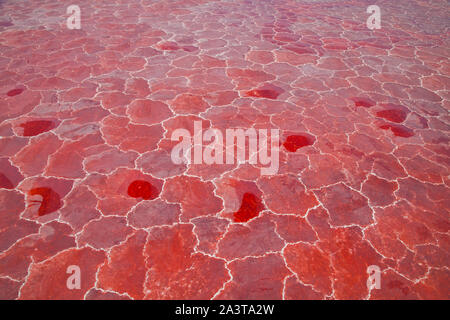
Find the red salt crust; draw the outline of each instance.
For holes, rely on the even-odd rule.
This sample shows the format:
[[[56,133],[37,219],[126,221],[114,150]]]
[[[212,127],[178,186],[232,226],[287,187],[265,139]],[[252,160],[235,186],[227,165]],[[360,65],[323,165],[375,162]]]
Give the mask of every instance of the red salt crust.
[[[276,99],[277,98],[279,94],[277,91],[268,89],[256,89],[246,92],[247,97],[248,96],[255,97],[260,97],[272,99]]]
[[[360,107],[369,108],[374,106],[375,104],[375,102],[370,99],[366,98],[351,98],[355,104],[356,107]]]
[[[146,299],[179,299],[183,297],[187,294],[191,297],[197,299],[211,299],[214,295],[230,277],[225,267],[225,261],[199,253],[194,250],[196,241],[193,231],[193,227],[189,224],[180,224],[172,227],[159,227],[151,230],[148,236],[147,245],[143,253],[146,258],[146,267],[149,272],[144,284]]]
[[[390,130],[393,134],[395,136],[399,137],[408,138],[414,136],[414,131],[409,128],[406,127],[401,125],[397,125],[385,124],[386,125],[381,125],[380,128],[384,130]]]
[[[23,299],[27,300],[32,299],[82,299],[86,292],[95,285],[95,272],[105,260],[106,256],[104,252],[98,251],[86,247],[81,249],[73,248],[62,252],[41,264],[33,264],[29,273],[27,280],[21,289],[19,299]],[[68,290],[66,283],[67,277],[66,269],[72,265],[78,265],[83,272],[83,281],[81,281],[81,288],[78,290]]]
[[[233,1],[224,6],[216,1],[121,1],[121,5],[80,0],[82,30],[68,30],[51,3],[29,3],[26,8],[16,1],[5,0],[0,13],[0,143],[0,299],[412,299],[449,299],[449,185],[448,48],[442,44],[446,42],[447,3],[432,0],[383,3],[382,28],[368,32],[364,4],[351,7],[362,14],[348,15],[349,4],[336,1],[329,7],[309,1],[297,1],[294,7],[287,1]],[[194,121],[201,121],[203,130],[236,128],[280,129],[279,169],[274,175],[261,176],[261,164],[176,164],[171,161],[172,133],[179,128],[194,134]],[[80,291],[67,289],[67,267],[77,265],[82,271]],[[368,266],[380,266],[381,289],[367,289]],[[423,17],[424,6],[430,13]]]
[[[29,196],[39,195],[43,199],[39,200],[33,200],[32,205],[37,202],[39,205],[38,212],[38,216],[41,216],[57,211],[62,205],[60,196],[54,191],[50,188],[46,187],[37,187],[39,188],[34,188],[28,191]]]
[[[24,123],[20,124],[21,125],[19,126],[23,128],[23,136],[34,136],[52,129],[55,127],[53,122],[48,120],[36,120],[32,121],[28,121]]]

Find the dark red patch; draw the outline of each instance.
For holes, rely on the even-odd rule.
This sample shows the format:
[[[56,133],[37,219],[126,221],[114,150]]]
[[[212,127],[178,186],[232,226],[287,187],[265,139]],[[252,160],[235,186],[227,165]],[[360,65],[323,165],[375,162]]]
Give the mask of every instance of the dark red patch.
[[[1,21],[0,23],[0,27],[4,27],[13,26],[13,25],[14,24],[9,21]]]
[[[25,89],[17,88],[12,90],[11,90],[8,92],[7,93],[8,96],[15,96],[21,94],[24,90]]]
[[[390,110],[386,110],[380,111],[376,113],[377,116],[385,119],[392,122],[399,123],[403,122],[406,118],[406,112],[399,110],[392,109]]]
[[[30,195],[40,195],[42,198],[42,200],[33,200],[31,205],[40,203],[40,206],[38,210],[38,216],[42,216],[56,211],[61,208],[62,204],[59,194],[54,191],[50,188],[46,187],[40,187],[32,189],[27,193]]]
[[[164,50],[172,51],[174,50],[178,50],[181,48],[174,42],[170,42],[170,41],[168,42],[160,43],[158,46],[159,49]]]
[[[254,89],[256,90],[247,91],[246,94],[247,96],[258,97],[273,99],[276,99],[279,95],[280,93],[274,90],[266,89]]]
[[[32,120],[34,121],[30,121],[20,124],[20,127],[24,128],[23,129],[23,136],[34,136],[52,129],[56,126],[55,125],[53,121],[45,120]]]
[[[356,98],[351,98],[354,102],[356,107],[362,107],[369,108],[375,105],[375,102],[367,98],[355,97]]]
[[[14,189],[14,185],[13,184],[4,174],[0,173],[0,188],[10,189]]]
[[[403,137],[407,138],[408,137],[414,136],[414,134],[413,130],[401,125],[393,125],[388,124],[384,125],[381,125],[380,128],[384,130],[388,130],[389,129],[392,131],[395,136]]]
[[[194,46],[186,46],[182,47],[183,50],[187,52],[193,52],[198,50],[198,48]]]
[[[312,145],[314,142],[313,138],[307,136],[301,135],[290,135],[292,136],[288,136],[283,144],[283,145],[286,149],[287,150],[291,152],[295,152],[300,148],[305,146]]]
[[[288,45],[284,47],[286,49],[294,52],[298,54],[313,54],[317,53],[312,49],[308,47],[299,45]]]
[[[153,185],[146,181],[142,180],[135,180],[129,185],[128,190],[128,194],[130,197],[137,198],[142,198],[145,200],[150,200],[155,199],[158,195],[158,191]]]
[[[18,184],[24,178],[21,174],[17,168],[11,165],[7,158],[0,158],[0,188],[10,189],[14,189]]]
[[[240,209],[234,213],[234,222],[246,222],[253,218],[258,216],[260,212],[264,209],[264,207],[261,201],[258,197],[251,193],[244,193],[243,198]]]
[[[388,282],[388,288],[391,289],[398,289],[402,291],[402,292],[405,296],[408,295],[409,291],[410,291],[408,287],[403,284],[403,282],[397,280],[393,280]]]

